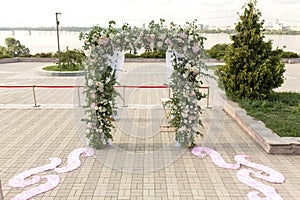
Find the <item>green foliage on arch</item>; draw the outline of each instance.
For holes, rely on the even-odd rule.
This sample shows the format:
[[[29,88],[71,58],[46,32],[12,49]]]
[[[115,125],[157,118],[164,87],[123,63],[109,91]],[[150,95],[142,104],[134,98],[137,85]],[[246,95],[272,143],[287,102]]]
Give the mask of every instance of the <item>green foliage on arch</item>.
[[[85,66],[86,76],[85,93],[87,102],[86,111],[87,135],[90,141],[90,145],[96,148],[100,148],[108,143],[109,139],[113,139],[111,132],[113,125],[110,119],[113,115],[115,98],[117,93],[113,86],[116,84],[116,70],[111,65],[114,61],[114,56],[126,52],[135,52],[140,49],[154,49],[171,50],[174,70],[172,77],[172,81],[170,85],[173,91],[174,95],[171,100],[174,105],[172,114],[173,118],[171,122],[175,127],[176,131],[175,138],[181,144],[193,145],[195,137],[200,134],[195,124],[201,125],[200,115],[201,109],[197,102],[204,96],[198,91],[202,83],[201,78],[204,74],[206,67],[199,59],[205,56],[205,52],[203,45],[204,38],[199,35],[196,22],[187,23],[183,26],[172,23],[166,27],[163,19],[158,23],[151,21],[147,28],[143,29],[124,24],[121,29],[114,28],[115,22],[110,20],[108,28],[96,26],[88,33],[81,34],[80,38],[84,41],[84,49],[88,51],[88,57]]]

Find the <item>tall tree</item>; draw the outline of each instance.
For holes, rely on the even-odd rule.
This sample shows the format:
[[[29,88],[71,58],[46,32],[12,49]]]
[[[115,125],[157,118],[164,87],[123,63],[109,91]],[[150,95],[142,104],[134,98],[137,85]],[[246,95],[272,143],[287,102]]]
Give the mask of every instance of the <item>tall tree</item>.
[[[268,43],[264,41],[264,27],[263,29],[264,20],[260,21],[261,13],[256,7],[256,0],[250,0],[245,4],[243,13],[240,17],[240,20],[235,28],[236,35],[231,36],[232,43],[228,49],[228,53],[225,59],[225,66],[220,69],[222,79],[226,93],[230,96],[240,98],[259,99],[266,98],[271,93],[273,89],[278,87],[284,82],[283,74],[285,70],[284,68],[284,64],[280,56],[280,49],[272,50],[272,43],[269,39]]]
[[[17,40],[14,38],[7,38],[6,37],[5,42],[7,46],[7,53],[13,57],[28,55],[30,52],[28,48],[21,44],[19,40]]]

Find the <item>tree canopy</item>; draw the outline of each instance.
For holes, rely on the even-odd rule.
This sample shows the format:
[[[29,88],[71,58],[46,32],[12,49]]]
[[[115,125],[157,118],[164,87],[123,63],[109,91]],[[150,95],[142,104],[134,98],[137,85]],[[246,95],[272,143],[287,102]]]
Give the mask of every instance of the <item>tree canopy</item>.
[[[15,57],[22,56],[30,54],[30,52],[28,48],[21,44],[19,40],[17,40],[14,38],[6,38],[5,41],[6,47],[0,46],[0,55],[8,55],[12,57]]]
[[[249,0],[245,5],[243,14],[240,15],[240,19],[235,28],[237,34],[230,36],[233,43],[229,46],[227,55],[225,58],[225,66],[220,69],[221,78],[223,82],[226,93],[231,97],[255,99],[261,99],[266,97],[271,93],[273,89],[279,87],[283,82],[284,64],[280,55],[280,49],[272,50],[272,43],[270,40],[266,42],[264,40],[264,27],[263,29],[264,20],[260,21],[261,13],[256,7],[256,0]]]

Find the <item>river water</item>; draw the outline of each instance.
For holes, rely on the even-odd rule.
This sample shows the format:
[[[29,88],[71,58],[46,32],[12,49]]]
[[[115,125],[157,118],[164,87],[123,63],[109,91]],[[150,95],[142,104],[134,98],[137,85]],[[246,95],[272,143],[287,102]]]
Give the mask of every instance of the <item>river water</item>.
[[[57,41],[57,36],[56,31],[15,31],[13,35],[12,31],[0,31],[0,45],[5,47],[5,38],[12,37],[18,40],[24,45],[30,49],[30,53],[32,54],[44,52],[56,52],[58,48]],[[266,40],[271,39],[273,42],[273,47],[276,48],[276,47],[283,48],[285,45],[285,51],[291,51],[296,52],[300,55],[300,35],[265,35]],[[83,45],[83,41],[79,41],[79,36],[80,32],[61,31],[59,35],[60,39],[60,46],[61,50],[66,50],[67,46],[70,49],[81,49]],[[231,43],[230,36],[229,34],[221,34],[203,34],[204,37],[207,38],[204,43],[205,49],[209,49],[214,45],[220,43]]]

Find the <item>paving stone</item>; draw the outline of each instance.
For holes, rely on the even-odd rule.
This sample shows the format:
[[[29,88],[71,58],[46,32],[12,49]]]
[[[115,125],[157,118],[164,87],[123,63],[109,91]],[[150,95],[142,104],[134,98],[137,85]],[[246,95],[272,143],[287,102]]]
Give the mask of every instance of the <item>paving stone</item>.
[[[119,120],[126,125],[120,126],[114,133],[116,137],[113,145],[118,146],[119,150],[108,155],[105,159],[96,156],[87,158],[81,158],[81,167],[69,173],[60,174],[61,182],[56,188],[43,194],[37,195],[34,199],[135,199],[248,199],[247,194],[255,190],[238,181],[236,174],[237,170],[229,170],[220,168],[214,164],[208,156],[201,158],[194,156],[188,151],[181,152],[179,157],[171,147],[149,157],[152,152],[157,152],[174,137],[174,133],[161,133],[154,128],[149,131],[149,105],[142,108],[128,109],[128,116],[139,119],[133,122]],[[29,169],[47,164],[50,157],[60,157],[63,161],[62,166],[66,166],[68,154],[74,149],[84,147],[85,145],[78,133],[77,122],[74,116],[74,110],[67,106],[63,107],[56,106],[60,104],[73,105],[73,91],[61,90],[54,91],[42,90],[38,91],[39,102],[50,106],[37,109],[32,107],[32,95],[27,91],[16,90],[9,93],[0,90],[0,100],[13,106],[0,106],[0,174],[4,199],[9,199],[27,189],[10,188],[7,181],[14,176]],[[221,110],[217,112],[218,120],[224,119],[222,133],[213,146],[224,158],[228,163],[235,163],[234,156],[240,154],[246,154],[250,156],[249,160],[253,162],[271,167],[280,172],[286,177],[286,181],[281,184],[264,183],[275,188],[284,199],[300,199],[300,174],[299,170],[300,162],[300,155],[272,155],[268,154],[230,117]],[[141,84],[153,82],[158,83],[164,82],[164,63],[149,64],[133,63],[125,63],[127,74],[123,74],[120,81],[124,84]],[[68,85],[76,83],[76,78],[46,77],[35,74],[34,70],[37,66],[26,63],[24,73],[9,74],[0,84],[55,84]],[[155,90],[151,92],[147,91],[128,91],[128,104],[160,104],[160,96],[168,95],[168,91]],[[205,118],[204,129],[208,128],[210,124],[209,117],[214,115],[212,109],[205,109],[202,114]],[[51,170],[37,175],[57,174]],[[141,76],[137,76],[142,70],[144,81],[140,82]],[[155,110],[154,116],[164,117],[159,115],[160,111]],[[197,145],[202,145],[203,139],[201,138],[197,141]],[[4,68],[1,63],[0,70]],[[103,150],[100,155],[105,155]],[[160,106],[154,109],[162,109]],[[158,126],[154,122],[152,126]],[[154,160],[153,166],[150,160]]]

